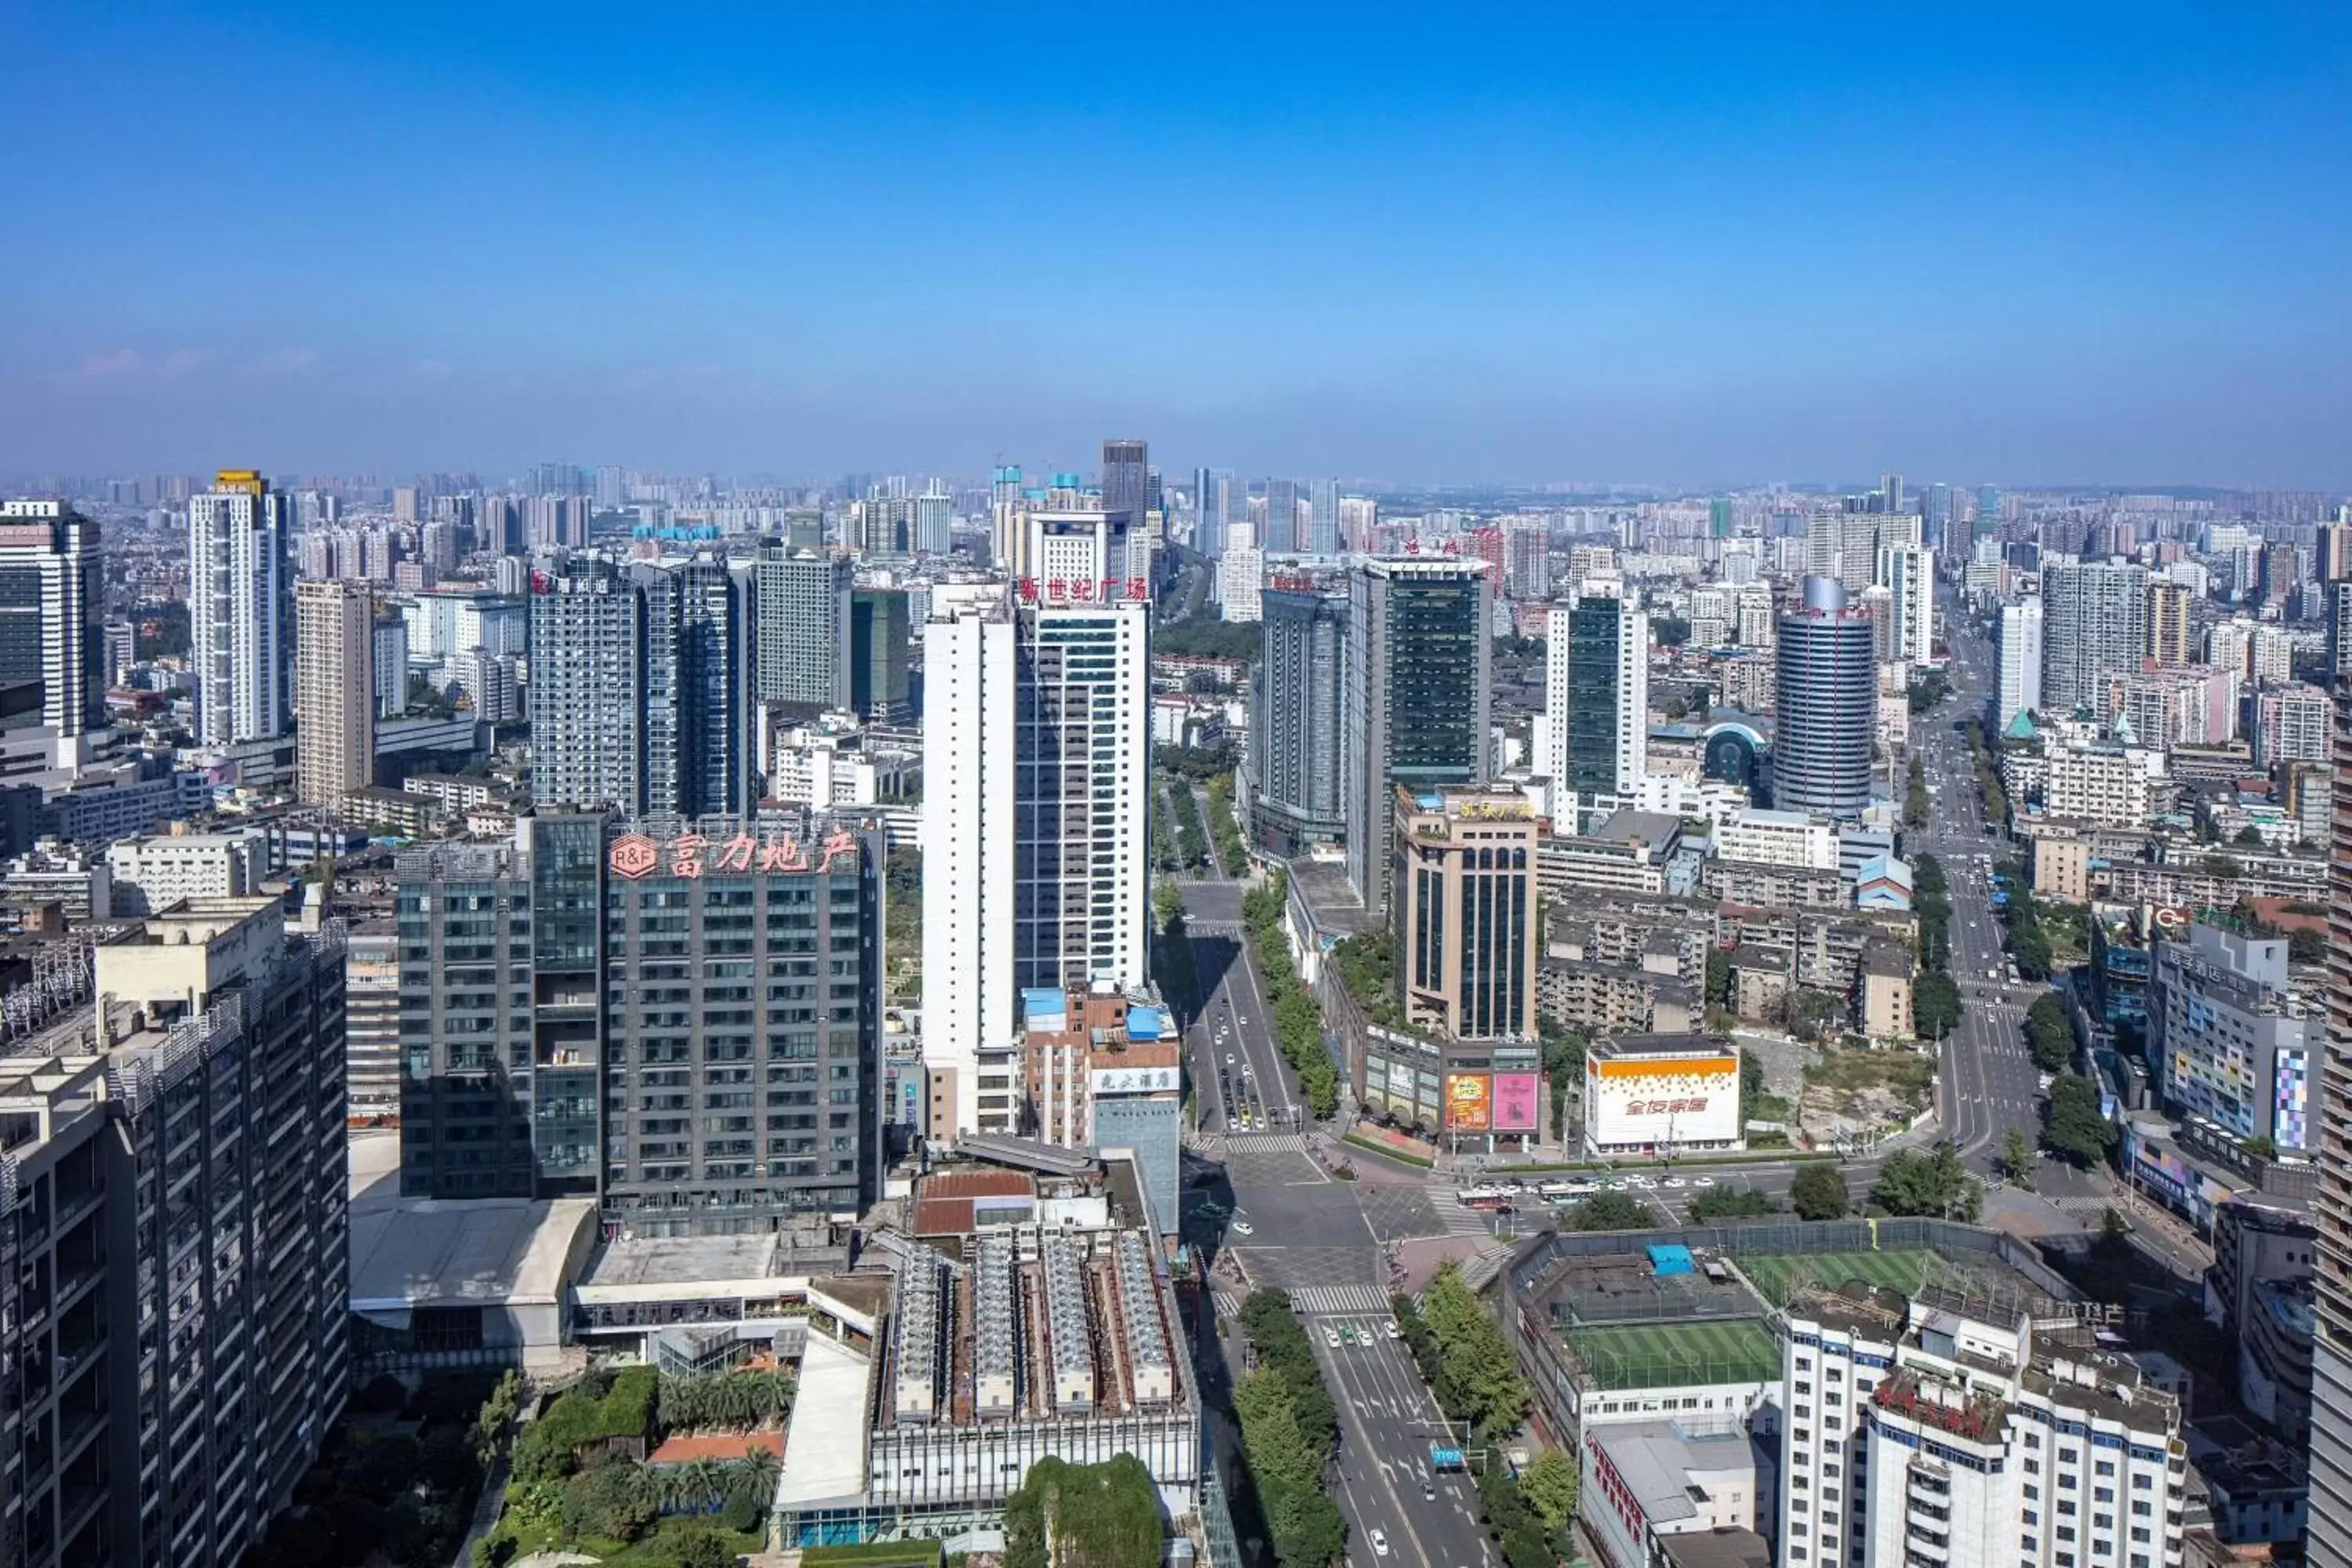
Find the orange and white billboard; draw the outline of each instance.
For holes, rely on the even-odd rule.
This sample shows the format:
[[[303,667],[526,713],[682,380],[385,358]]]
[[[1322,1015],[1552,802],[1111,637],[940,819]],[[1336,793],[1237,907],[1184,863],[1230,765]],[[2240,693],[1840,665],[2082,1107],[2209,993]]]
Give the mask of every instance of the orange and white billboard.
[[[1717,1148],[1738,1142],[1743,1131],[1738,1058],[1727,1053],[1698,1056],[1604,1058],[1588,1063],[1586,1106],[1589,1142],[1599,1148],[1617,1150],[1656,1149],[1700,1144]]]
[[[1492,1106],[1488,1074],[1450,1074],[1446,1079],[1446,1127],[1453,1131],[1481,1132],[1488,1131],[1492,1125]]]

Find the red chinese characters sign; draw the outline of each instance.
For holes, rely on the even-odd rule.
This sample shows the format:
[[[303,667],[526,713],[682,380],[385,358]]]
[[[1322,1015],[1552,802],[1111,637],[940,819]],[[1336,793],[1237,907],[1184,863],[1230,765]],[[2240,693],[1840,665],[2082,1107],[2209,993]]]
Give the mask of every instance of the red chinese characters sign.
[[[1630,1103],[1625,1109],[1626,1115],[1673,1115],[1697,1114],[1706,1110],[1708,1101],[1706,1097],[1669,1100],[1664,1100]]]
[[[723,875],[759,872],[768,874],[830,871],[838,858],[858,854],[858,837],[845,829],[834,829],[820,843],[803,842],[786,833],[772,834],[763,841],[745,832],[721,840],[689,832],[661,840],[641,833],[627,833],[615,839],[608,849],[608,868],[614,875],[632,881],[661,871],[671,877],[698,880],[708,872]]]
[[[1024,603],[1061,605],[1121,602],[1143,602],[1149,600],[1149,582],[1142,577],[1121,580],[1110,578],[1097,580],[1054,578],[1049,579],[1020,578],[1017,588]]]

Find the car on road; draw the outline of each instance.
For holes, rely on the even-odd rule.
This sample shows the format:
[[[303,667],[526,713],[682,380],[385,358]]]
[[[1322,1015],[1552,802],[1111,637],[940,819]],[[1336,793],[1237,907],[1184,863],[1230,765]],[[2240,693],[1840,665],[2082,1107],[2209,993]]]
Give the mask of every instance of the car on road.
[[[1245,1220],[1234,1219],[1230,1227],[1235,1234],[1246,1237],[1255,1235],[1254,1226]]]
[[[1402,1336],[1401,1328],[1392,1318],[1384,1323],[1384,1331],[1387,1338],[1392,1341],[1399,1340]]]
[[[1389,1555],[1391,1550],[1388,1540],[1383,1531],[1376,1529],[1368,1531],[1368,1539],[1377,1556],[1385,1557]]]
[[[1683,1178],[1675,1177],[1669,1177],[1661,1184],[1664,1189],[1678,1190],[1683,1189],[1687,1184]]]
[[[1224,1061],[1229,1066],[1234,1065],[1236,1059],[1234,1052],[1228,1051],[1225,1053]]]
[[[1425,1501],[1435,1501],[1436,1492],[1433,1484],[1425,1479],[1422,1483],[1422,1490]]]
[[[1702,1175],[1691,1178],[1689,1184],[1693,1188],[1713,1188],[1717,1184],[1714,1178]]]

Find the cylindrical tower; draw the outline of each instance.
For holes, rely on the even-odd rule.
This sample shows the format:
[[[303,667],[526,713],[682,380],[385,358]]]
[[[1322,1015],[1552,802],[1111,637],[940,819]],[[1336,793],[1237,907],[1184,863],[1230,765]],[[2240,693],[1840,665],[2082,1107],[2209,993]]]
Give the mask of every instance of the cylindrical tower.
[[[1849,605],[1844,588],[1834,577],[1807,576],[1802,584],[1802,607],[1781,616],[1778,646],[1777,707],[1772,752],[1773,800],[1777,808],[1823,812],[1839,818],[1858,818],[1868,805],[1875,707],[1874,637],[1871,620]]]

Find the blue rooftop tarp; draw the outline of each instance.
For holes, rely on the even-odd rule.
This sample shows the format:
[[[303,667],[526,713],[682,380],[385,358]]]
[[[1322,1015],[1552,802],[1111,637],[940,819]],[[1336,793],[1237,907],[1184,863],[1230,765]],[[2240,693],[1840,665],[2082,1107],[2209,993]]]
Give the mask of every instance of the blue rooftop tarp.
[[[1139,1041],[1158,1040],[1170,1032],[1167,1016],[1161,1008],[1150,1005],[1138,1005],[1128,1008],[1127,1024],[1130,1038]]]
[[[1677,1244],[1660,1244],[1648,1247],[1647,1251],[1652,1262],[1654,1276],[1663,1277],[1694,1273],[1696,1268],[1687,1247]]]

